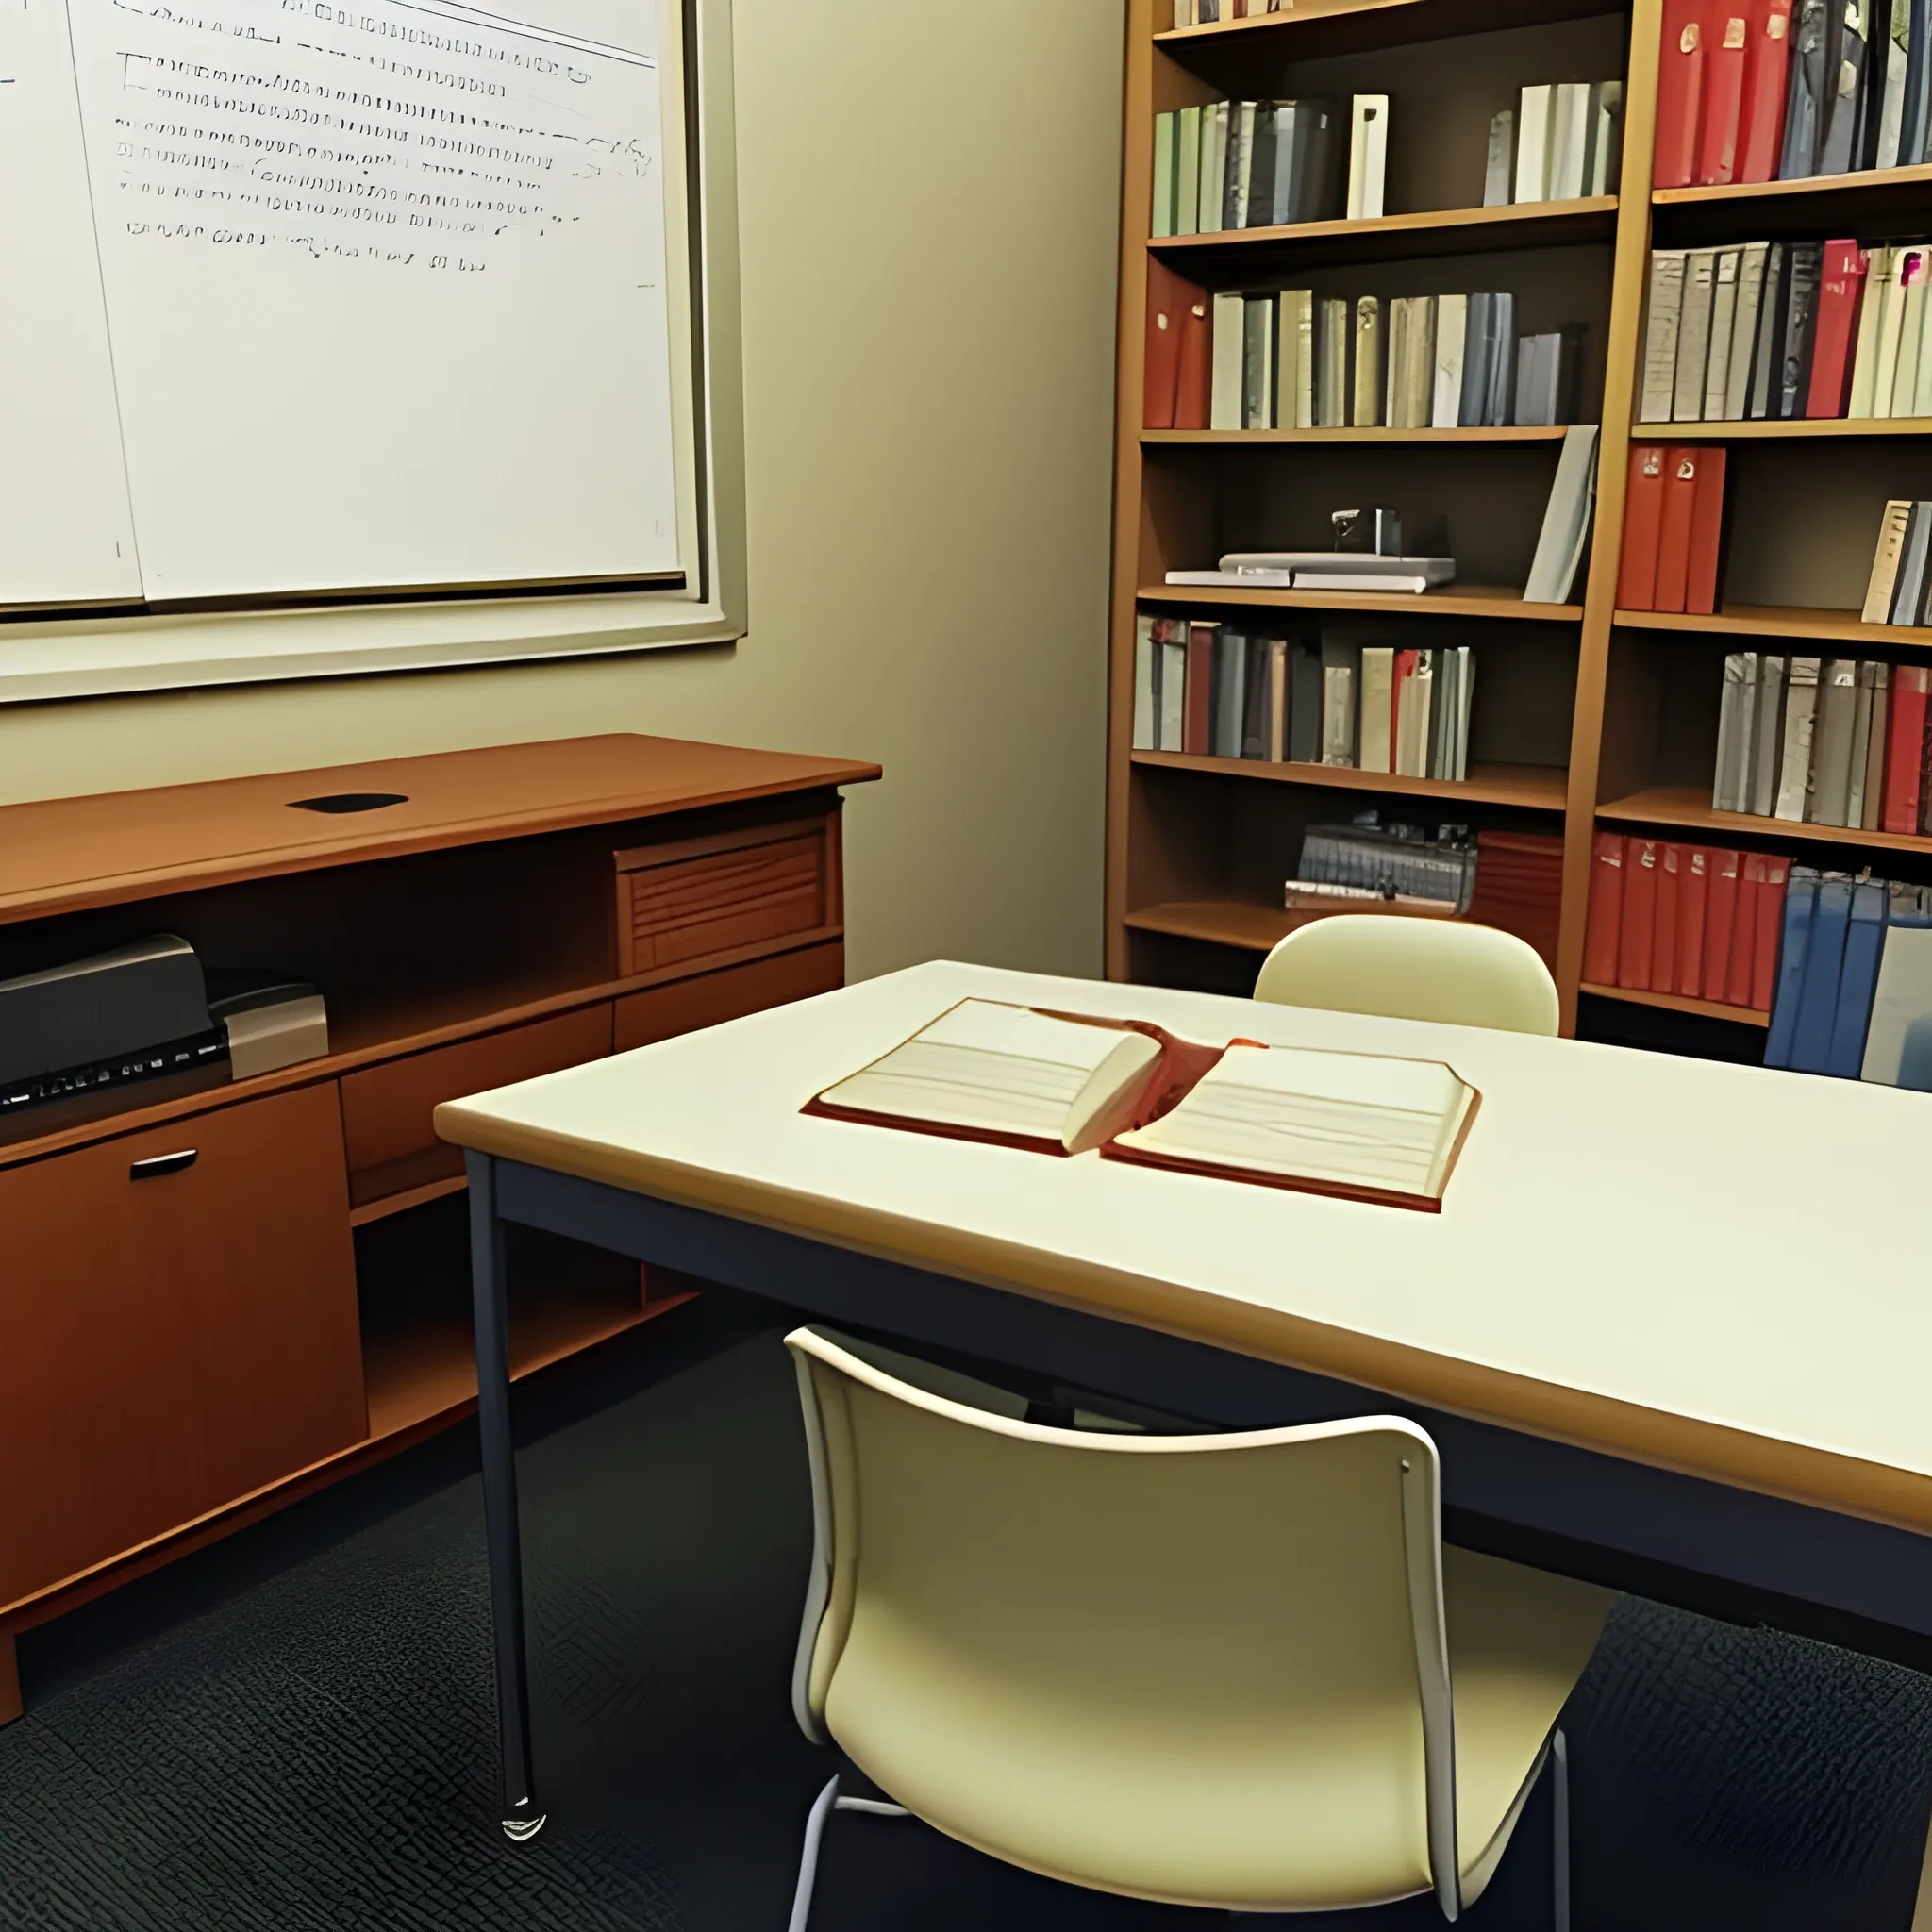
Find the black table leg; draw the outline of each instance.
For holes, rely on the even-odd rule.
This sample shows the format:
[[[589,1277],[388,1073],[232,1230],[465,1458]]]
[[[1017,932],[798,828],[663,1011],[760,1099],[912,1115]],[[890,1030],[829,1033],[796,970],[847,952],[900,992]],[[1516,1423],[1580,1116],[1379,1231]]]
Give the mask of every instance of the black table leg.
[[[494,1159],[473,1152],[467,1154],[475,1334],[483,1490],[503,1780],[502,1830],[518,1842],[533,1839],[546,1822],[535,1793],[531,1761],[518,1501],[509,1409],[509,1370],[503,1224],[496,1212]]]

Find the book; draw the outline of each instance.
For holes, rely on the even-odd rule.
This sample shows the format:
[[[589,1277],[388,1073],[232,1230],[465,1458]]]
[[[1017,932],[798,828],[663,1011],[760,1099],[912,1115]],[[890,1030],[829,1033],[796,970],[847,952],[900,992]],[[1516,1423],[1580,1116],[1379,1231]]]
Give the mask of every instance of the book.
[[[1158,750],[1158,681],[1159,660],[1152,637],[1155,618],[1145,613],[1137,616],[1134,697],[1130,746],[1136,750]]]
[[[1914,506],[1910,500],[1892,500],[1886,503],[1860,619],[1869,625],[1889,623]]]
[[[1679,324],[1689,250],[1660,249],[1651,255],[1646,304],[1644,354],[1638,420],[1642,423],[1672,421],[1677,365]]]
[[[1548,198],[1554,200],[1578,199],[1585,195],[1589,155],[1591,89],[1588,83],[1557,83],[1551,116],[1548,172]]]
[[[1816,173],[1828,100],[1826,77],[1830,0],[1795,0],[1791,19],[1790,61],[1783,146],[1776,178],[1783,179],[1807,178]]]
[[[1853,885],[1833,1021],[1823,1072],[1840,1078],[1859,1078],[1863,1064],[1867,1035],[1886,932],[1889,889],[1884,882],[1864,879]]]
[[[1274,327],[1274,390],[1272,419],[1276,426],[1307,428],[1313,425],[1313,295],[1308,290],[1285,290],[1275,297],[1276,313]]]
[[[1156,257],[1148,261],[1148,291],[1146,342],[1143,364],[1143,426],[1159,430],[1175,426],[1184,322],[1188,307],[1196,299],[1205,299],[1203,291],[1173,272]]]
[[[1684,609],[1690,614],[1712,614],[1716,609],[1723,532],[1723,516],[1728,451],[1723,444],[1705,450],[1700,458],[1692,495]]]
[[[1459,425],[1469,301],[1467,294],[1446,293],[1436,297],[1435,375],[1430,422],[1434,427],[1455,427]]]
[[[1850,823],[1846,815],[1850,786],[1854,726],[1858,691],[1858,667],[1856,660],[1837,658],[1824,661],[1820,674],[1814,739],[1813,787],[1807,808],[1807,822],[1841,827]]]
[[[1495,346],[1492,314],[1493,297],[1487,292],[1474,292],[1467,296],[1462,385],[1458,405],[1458,424],[1462,426],[1482,426],[1490,381],[1489,362]]]
[[[1352,426],[1379,426],[1382,397],[1381,365],[1382,361],[1380,304],[1375,296],[1361,296],[1355,307],[1354,375],[1349,420]]]
[[[1481,1097],[1445,1063],[1235,1041],[1188,1087],[1179,1102],[1148,1124],[1125,1129],[1101,1144],[1102,1157],[1197,1174],[1267,1181],[1279,1186],[1438,1212]]]
[[[1200,172],[1203,136],[1203,110],[1200,105],[1177,110],[1175,125],[1175,175],[1173,232],[1176,235],[1190,235],[1199,232]]]
[[[1907,315],[1911,314],[1915,340],[1922,319],[1928,256],[1923,248],[1905,246],[1892,249],[1876,344],[1871,413],[1875,419],[1894,416],[1900,390],[1898,376],[1905,345]],[[1909,383],[1906,387],[1907,396],[1916,385]]]
[[[1787,250],[1788,298],[1781,383],[1776,415],[1786,420],[1801,415],[1808,390],[1818,294],[1824,253],[1823,243],[1793,243]]]
[[[1399,688],[1396,722],[1397,758],[1395,770],[1403,775],[1420,777],[1429,776],[1429,750],[1434,721],[1435,651],[1424,650],[1400,654],[1405,660]]]
[[[1675,841],[1667,841],[1661,846],[1657,868],[1650,990],[1667,994],[1675,991],[1680,892],[1689,848]]]
[[[1382,421],[1389,427],[1409,427],[1405,416],[1411,313],[1410,298],[1393,297],[1388,303],[1387,352],[1383,375]]]
[[[1243,297],[1243,323],[1241,426],[1244,429],[1264,429],[1274,426],[1274,366],[1275,301],[1267,295]]]
[[[1212,694],[1208,752],[1211,756],[1237,759],[1241,756],[1243,706],[1246,699],[1248,638],[1223,627],[1214,640],[1212,662]]]
[[[1218,227],[1224,231],[1239,230],[1246,225],[1246,213],[1252,175],[1257,103],[1251,101],[1230,101],[1227,105],[1228,121],[1226,162],[1224,177],[1223,198]]]
[[[1754,653],[1734,653],[1725,656],[1720,704],[1717,765],[1713,787],[1712,809],[1740,813],[1747,809],[1748,791],[1747,761],[1750,738],[1750,698],[1755,695],[1757,658]]]
[[[1826,1071],[1840,990],[1852,894],[1852,880],[1840,873],[1824,872],[1817,879],[1787,1064],[1795,1071],[1821,1073]]]
[[[1701,420],[1712,316],[1717,250],[1702,249],[1690,251],[1686,258],[1679,312],[1676,358],[1673,381],[1672,419],[1677,421]]]
[[[1182,318],[1176,383],[1174,425],[1176,429],[1201,429],[1208,426],[1211,410],[1211,311],[1208,295],[1203,290],[1188,297]]]
[[[1817,897],[1818,877],[1814,868],[1793,867],[1786,888],[1781,919],[1782,940],[1777,951],[1774,995],[1764,1059],[1766,1067],[1790,1067],[1804,983],[1811,924]]]
[[[1359,769],[1389,774],[1398,769],[1394,762],[1394,665],[1398,654],[1391,647],[1371,646],[1361,649],[1361,670]]]
[[[1222,226],[1222,215],[1226,191],[1230,103],[1224,99],[1203,107],[1198,196],[1197,233],[1218,232]]]
[[[1425,294],[1409,298],[1407,358],[1404,373],[1404,427],[1424,428],[1431,426],[1436,367],[1435,343],[1437,325],[1437,298]]]
[[[1324,298],[1320,303],[1320,332],[1317,359],[1318,405],[1316,415],[1317,427],[1347,427],[1349,391],[1348,385],[1351,322],[1349,303],[1340,298]]]
[[[1616,985],[1618,944],[1622,918],[1624,842],[1623,835],[1599,830],[1594,834],[1587,917],[1583,978],[1586,983],[1606,986]]]
[[[1264,204],[1251,185],[1254,203],[1251,211],[1251,225],[1286,225],[1294,219],[1295,128],[1305,104],[1291,99],[1272,103],[1266,139],[1271,153],[1265,167],[1267,196]]]
[[[1616,985],[1628,991],[1650,991],[1659,868],[1663,850],[1660,841],[1630,835],[1625,841],[1623,918],[1619,940]]]
[[[1892,418],[1909,417],[1914,413],[1923,353],[1927,288],[1932,282],[1932,253],[1921,248],[1907,248],[1901,251],[1899,275],[1892,313],[1886,318],[1889,345],[1895,344],[1895,358],[1888,389],[1889,404],[1885,413]]]
[[[1747,49],[1747,22],[1740,8],[1724,1],[1709,20],[1705,40],[1705,65],[1697,175],[1699,186],[1727,185],[1735,180]]]
[[[1753,347],[1751,377],[1745,411],[1747,420],[1763,420],[1774,411],[1788,294],[1788,278],[1785,272],[1787,251],[1784,243],[1768,244],[1757,318],[1757,332]]]
[[[1389,97],[1385,94],[1357,94],[1352,106],[1347,215],[1350,220],[1378,219],[1383,215],[1387,157]]]
[[[1855,240],[1843,239],[1825,242],[1820,281],[1810,374],[1803,413],[1812,418],[1837,418],[1846,415],[1852,372],[1851,358],[1868,259]]]
[[[1695,178],[1705,72],[1701,0],[1664,0],[1657,79],[1653,177],[1656,188],[1690,187]]]
[[[1730,384],[1729,368],[1735,333],[1738,289],[1743,250],[1736,248],[1718,250],[1714,268],[1713,297],[1700,420],[1724,421]]]
[[[1736,930],[1741,853],[1720,848],[1709,853],[1701,997],[1714,1002],[1742,1005],[1743,1001],[1730,1001],[1727,985]]]
[[[1246,301],[1241,293],[1216,292],[1212,297],[1212,372],[1208,427],[1218,430],[1238,429],[1243,427],[1243,371]]]
[[[1825,85],[1827,103],[1821,134],[1816,173],[1824,176],[1850,172],[1857,163],[1866,62],[1865,10],[1873,0],[1835,0],[1833,10],[1834,40],[1828,45]]]
[[[1741,854],[1736,893],[1736,908],[1726,979],[1722,996],[1725,1004],[1752,1008],[1756,983],[1756,955],[1760,925],[1759,913],[1768,880],[1768,862],[1761,853]],[[1774,961],[1779,935],[1774,932],[1772,943]]]
[[[1753,358],[1769,246],[1765,242],[1746,244],[1740,251],[1736,302],[1727,361],[1726,380],[1721,417],[1726,421],[1743,421],[1748,404]]]
[[[1556,89],[1549,84],[1524,87],[1520,92],[1516,121],[1517,133],[1513,197],[1516,204],[1541,203],[1551,199],[1551,172]]]
[[[1928,120],[1932,120],[1932,65],[1927,0],[1910,0],[1907,57],[1901,121],[1899,165],[1909,165],[1925,160],[1928,143]]]
[[[1766,653],[1759,658],[1757,689],[1749,758],[1750,814],[1759,817],[1774,817],[1784,728],[1788,659],[1784,655]]]
[[[1589,539],[1595,488],[1597,425],[1578,425],[1568,427],[1524,594],[1525,602],[1565,605],[1570,599]]]
[[[1236,755],[1243,759],[1263,760],[1269,757],[1270,715],[1270,646],[1274,641],[1259,636],[1243,639],[1242,684],[1237,699],[1237,711],[1235,721]]]
[[[1179,115],[1176,111],[1156,114],[1154,133],[1150,233],[1157,240],[1174,235],[1176,161],[1175,143]]]
[[[1157,620],[1155,628],[1158,724],[1157,750],[1181,752],[1185,743],[1186,644],[1188,626],[1185,619]]]
[[[1271,101],[1254,103],[1254,118],[1246,182],[1238,225],[1244,229],[1271,225],[1274,197],[1274,180],[1279,148],[1276,126],[1277,104]]]
[[[1787,664],[1783,735],[1779,754],[1777,791],[1772,814],[1780,819],[1802,823],[1807,819],[1814,783],[1814,752],[1821,660],[1817,658],[1793,655]]]
[[[1683,613],[1687,608],[1690,557],[1697,481],[1700,470],[1711,452],[1692,446],[1675,446],[1667,451],[1653,609]]]
[[[1875,125],[1865,165],[1875,168],[1890,168],[1899,164],[1909,58],[1911,0],[1874,0],[1868,59],[1869,101],[1876,106]]]
[[[1321,762],[1324,710],[1324,669],[1320,648],[1312,644],[1297,641],[1291,644],[1289,669],[1290,699],[1289,704],[1290,758],[1293,763],[1313,764]]]
[[[1852,367],[1845,414],[1854,419],[1873,419],[1876,414],[1875,398],[1878,355],[1885,315],[1895,288],[1896,252],[1889,246],[1878,246],[1869,252],[1855,343],[1851,356]]]
[[[1482,206],[1489,207],[1509,205],[1512,199],[1512,165],[1515,142],[1515,111],[1506,108],[1494,114],[1490,125]]]
[[[1859,1075],[1868,1082],[1932,1091],[1932,909],[1920,888],[1895,883],[1889,886],[1886,924]]]
[[[1778,963],[1781,923],[1789,874],[1793,869],[1782,856],[1755,856],[1758,863],[1746,869],[1754,896],[1752,910],[1756,928],[1751,950],[1750,1006],[1756,1010],[1766,1013],[1771,1011]]]
[[[1324,638],[1321,647],[1321,763],[1352,768],[1357,762],[1357,693],[1359,674],[1359,647]]]
[[[1489,426],[1507,426],[1513,399],[1516,336],[1514,293],[1507,291],[1492,292],[1487,315],[1485,359],[1488,385],[1482,422]]]
[[[1631,445],[1616,605],[1623,609],[1648,610],[1654,608],[1663,502],[1667,450],[1658,444]]]
[[[1624,92],[1623,81],[1591,83],[1589,94],[1585,195],[1601,196],[1617,192],[1620,170]]]
[[[1565,425],[1575,422],[1584,331],[1582,324],[1570,324],[1557,330],[1523,337],[1519,342],[1514,419],[1519,425]]]
[[[1291,192],[1285,221],[1297,224],[1331,219],[1343,213],[1343,166],[1348,118],[1338,102],[1318,97],[1294,101],[1291,167]]]
[[[1747,54],[1735,180],[1761,184],[1774,178],[1782,148],[1786,107],[1791,0],[1749,0]]]
[[[1864,828],[1866,789],[1871,771],[1872,726],[1879,691],[1879,675],[1887,667],[1868,660],[1858,663],[1849,754],[1844,825],[1856,828]]]
[[[1214,665],[1220,624],[1192,618],[1187,626],[1181,751],[1191,755],[1208,756],[1211,751],[1214,692]]]
[[[1913,502],[1902,549],[1888,623],[1895,626],[1917,625],[1923,609],[1927,574],[1928,546],[1932,546],[1932,504]]]
[[[1874,830],[1881,828],[1885,796],[1885,766],[1890,736],[1890,707],[1893,667],[1879,663],[1874,666],[1874,685],[1872,696],[1870,735],[1865,773],[1861,829]]]
[[[1675,974],[1673,988],[1681,997],[1699,998],[1703,978],[1703,957],[1707,913],[1707,886],[1711,857],[1708,847],[1693,846],[1685,848],[1679,870]]]

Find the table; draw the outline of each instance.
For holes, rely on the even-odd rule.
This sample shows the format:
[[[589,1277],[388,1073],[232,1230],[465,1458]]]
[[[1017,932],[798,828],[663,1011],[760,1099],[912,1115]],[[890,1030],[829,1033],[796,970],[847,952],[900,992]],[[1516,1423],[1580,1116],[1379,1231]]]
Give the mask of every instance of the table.
[[[1450,1538],[1609,1582],[1699,1584],[1790,1625],[1826,1618],[1840,1640],[1932,1637],[1932,1411],[1924,1399],[1932,1305],[1892,1230],[1919,1198],[1927,1102],[1916,1093],[1555,1040],[937,962],[438,1108],[438,1131],[468,1150],[486,1506],[503,1745],[505,1831],[528,1838],[543,1823],[531,1772],[501,1262],[503,1223],[525,1223],[773,1297],[801,1310],[1230,1428],[1389,1411],[1416,1418],[1438,1439]],[[1153,1020],[1196,1039],[1247,1038],[1445,1059],[1484,1096],[1440,1216],[802,1116],[801,1104],[968,995]]]

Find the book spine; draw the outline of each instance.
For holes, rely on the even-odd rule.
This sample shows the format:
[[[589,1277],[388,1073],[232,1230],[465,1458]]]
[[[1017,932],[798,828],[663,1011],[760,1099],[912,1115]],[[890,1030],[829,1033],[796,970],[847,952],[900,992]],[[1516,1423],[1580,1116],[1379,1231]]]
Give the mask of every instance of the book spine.
[[[1708,23],[1697,178],[1701,186],[1727,185],[1735,180],[1747,54],[1748,22],[1741,8],[1723,4]]]
[[[1512,163],[1515,142],[1515,111],[1504,108],[1492,117],[1490,127],[1486,164],[1483,207],[1507,206],[1512,200]]]
[[[1866,256],[1854,240],[1826,242],[1819,292],[1815,338],[1804,413],[1810,418],[1838,418],[1846,414],[1851,375],[1851,353],[1866,272]]]
[[[1153,641],[1154,617],[1144,614],[1137,616],[1134,696],[1131,745],[1134,750],[1158,750],[1158,691],[1159,658]]]
[[[1383,217],[1389,96],[1380,94],[1362,94],[1354,97],[1352,111],[1348,207],[1349,220],[1372,220]]]
[[[1790,302],[1784,341],[1782,378],[1777,414],[1784,420],[1801,415],[1807,391],[1823,251],[1821,244],[1796,244],[1789,250],[1790,276]]]
[[[1624,862],[1625,841],[1623,836],[1599,830],[1594,836],[1586,934],[1583,977],[1586,982],[1606,986],[1616,985],[1623,903]]]
[[[1211,752],[1214,705],[1214,664],[1218,625],[1213,624],[1191,624],[1186,641],[1185,691],[1183,700],[1181,750],[1186,754],[1203,756]]]
[[[1513,201],[1518,204],[1540,203],[1550,199],[1550,166],[1555,89],[1548,83],[1521,89],[1516,123],[1517,140]]]
[[[1724,491],[1728,451],[1722,445],[1705,451],[1699,461],[1692,494],[1684,609],[1689,613],[1708,615],[1715,613],[1719,580]]]
[[[1656,903],[1653,917],[1653,946],[1649,989],[1661,992],[1674,992],[1676,983],[1675,972],[1678,948],[1678,922],[1682,881],[1689,849],[1674,841],[1663,843],[1657,871]]]
[[[1624,901],[1618,949],[1617,986],[1631,991],[1651,991],[1658,874],[1662,854],[1661,841],[1633,836],[1626,839],[1623,886]]]
[[[1923,747],[1927,713],[1928,667],[1898,664],[1892,668],[1883,792],[1882,829],[1888,833],[1914,834],[1920,830]]]
[[[1694,447],[1673,447],[1667,452],[1653,608],[1660,611],[1684,613],[1688,591],[1690,557],[1697,479],[1706,453]]]
[[[1747,420],[1763,420],[1774,408],[1787,292],[1786,248],[1781,242],[1768,245],[1746,411]]]
[[[1618,608],[1636,610],[1654,609],[1668,450],[1657,444],[1632,444],[1630,452],[1623,547],[1619,563]]]
[[[1676,421],[1696,421],[1702,418],[1712,316],[1717,250],[1695,250],[1687,257],[1679,316],[1676,360],[1674,373],[1672,418]]]
[[[1755,868],[1754,940],[1749,1005],[1755,1009],[1772,1014],[1764,1062],[1767,1067],[1790,1065],[1817,890],[1816,872],[1803,867],[1794,877],[1784,860],[1755,856],[1747,864],[1747,880]]]
[[[1679,878],[1674,990],[1681,997],[1697,998],[1702,984],[1704,949],[1707,907],[1707,881],[1711,855],[1706,847],[1687,847],[1684,852]]]
[[[1743,714],[1745,675],[1752,654],[1729,654],[1724,658],[1718,734],[1718,757],[1712,794],[1712,809],[1736,813],[1741,810],[1740,781],[1742,763],[1740,749],[1748,729]]]
[[[1208,427],[1218,430],[1240,429],[1242,425],[1245,300],[1240,293],[1217,292],[1212,299],[1212,383]]]
[[[1704,79],[1704,58],[1701,0],[1665,0],[1661,27],[1654,158],[1654,185],[1659,189],[1691,185],[1696,169]]]
[[[1435,382],[1431,421],[1434,427],[1458,427],[1469,306],[1466,294],[1443,294],[1436,299]]]
[[[1382,396],[1380,304],[1375,296],[1362,296],[1356,305],[1355,372],[1350,423],[1355,426],[1379,426]]]
[[[1779,760],[1777,792],[1773,816],[1801,824],[1807,816],[1813,786],[1814,736],[1821,660],[1817,658],[1793,656],[1789,661],[1786,683],[1784,728]]]
[[[1728,421],[1742,421],[1747,408],[1759,307],[1763,291],[1768,244],[1760,242],[1745,245],[1740,257],[1739,280],[1722,416]]]
[[[1158,114],[1155,119],[1153,162],[1151,233],[1157,240],[1174,235],[1176,159],[1175,147],[1179,114],[1175,111]]]
[[[1882,245],[1870,252],[1860,304],[1845,415],[1853,419],[1867,420],[1874,418],[1877,366],[1885,315],[1892,292],[1895,274],[1893,250]]]
[[[1911,500],[1890,500],[1886,504],[1861,614],[1861,621],[1868,624],[1888,624],[1914,508]]]
[[[1739,876],[1742,855],[1733,850],[1721,849],[1710,852],[1707,893],[1707,908],[1701,997],[1711,1001],[1742,1005],[1746,1000],[1729,1001],[1727,985],[1737,917]],[[1748,999],[1748,983],[1744,990]]]
[[[1678,353],[1678,338],[1689,250],[1656,250],[1652,252],[1646,312],[1643,376],[1638,421],[1644,423],[1672,421]]]
[[[1779,654],[1764,654],[1759,659],[1757,693],[1749,762],[1750,813],[1760,818],[1774,816],[1784,726],[1788,659]]]
[[[1873,665],[1874,684],[1860,829],[1880,830],[1885,800],[1885,762],[1889,740],[1891,667],[1882,663]]]
[[[1724,419],[1742,250],[1727,249],[1718,252],[1715,264],[1712,307],[1702,406],[1699,418],[1707,422]]]
[[[1179,109],[1176,119],[1175,184],[1174,228],[1175,235],[1190,235],[1199,232],[1199,186],[1202,153],[1204,114],[1200,106]]]
[[[1824,85],[1826,58],[1827,0],[1796,0],[1793,9],[1786,120],[1778,179],[1808,178],[1815,174],[1825,103]]]
[[[1749,15],[1750,29],[1736,179],[1747,183],[1765,183],[1774,178],[1783,141],[1790,44],[1790,0],[1753,0]]]

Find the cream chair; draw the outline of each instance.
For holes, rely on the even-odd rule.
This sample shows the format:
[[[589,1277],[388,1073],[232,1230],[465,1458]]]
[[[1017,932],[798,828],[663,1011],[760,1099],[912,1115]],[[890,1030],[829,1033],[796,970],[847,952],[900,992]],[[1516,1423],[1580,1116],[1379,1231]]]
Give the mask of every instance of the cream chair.
[[[1372,1013],[1554,1036],[1558,1030],[1559,1003],[1555,984],[1541,957],[1524,941],[1498,929],[1454,920],[1385,914],[1341,914],[1316,919],[1279,941],[1263,963],[1253,992],[1256,1000],[1352,1012]]]
[[[1452,1921],[1489,1883],[1545,1760],[1556,1754],[1558,1925],[1567,1926],[1567,1793],[1557,1720],[1614,1601],[1607,1591],[1441,1544],[1437,1451],[1422,1428],[1389,1416],[1229,1435],[1094,1435],[1039,1427],[902,1383],[808,1328],[788,1337],[799,1373],[813,1486],[816,1546],[792,1694],[807,1735],[837,1745],[892,1802],[841,1798],[835,1776],[812,1807],[791,1927],[806,1932],[821,1834],[833,1809],[908,1812],[994,1857],[1067,1882],[1136,1898],[1257,1913],[1373,1906],[1431,1890]]]

